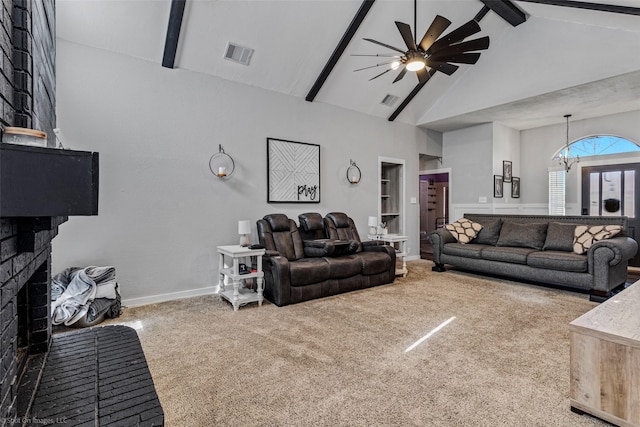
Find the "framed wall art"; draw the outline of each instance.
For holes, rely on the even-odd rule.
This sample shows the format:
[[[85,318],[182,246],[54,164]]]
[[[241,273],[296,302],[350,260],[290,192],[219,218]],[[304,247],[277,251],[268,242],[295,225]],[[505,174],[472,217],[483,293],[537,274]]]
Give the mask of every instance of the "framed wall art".
[[[512,162],[510,161],[503,161],[503,182],[506,183],[510,183],[512,179]]]
[[[267,171],[268,203],[320,203],[320,145],[271,138],[267,138]]]
[[[511,188],[511,197],[514,198],[520,198],[520,178],[518,177],[512,177]]]
[[[502,198],[503,196],[503,176],[501,175],[494,175],[494,198]]]

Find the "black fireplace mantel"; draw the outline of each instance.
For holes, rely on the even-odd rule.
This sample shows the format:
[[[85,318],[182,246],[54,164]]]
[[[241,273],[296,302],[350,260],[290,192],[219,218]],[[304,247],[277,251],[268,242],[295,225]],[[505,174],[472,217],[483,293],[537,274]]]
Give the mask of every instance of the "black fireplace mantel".
[[[0,143],[0,217],[41,217],[98,215],[99,165],[99,153]]]

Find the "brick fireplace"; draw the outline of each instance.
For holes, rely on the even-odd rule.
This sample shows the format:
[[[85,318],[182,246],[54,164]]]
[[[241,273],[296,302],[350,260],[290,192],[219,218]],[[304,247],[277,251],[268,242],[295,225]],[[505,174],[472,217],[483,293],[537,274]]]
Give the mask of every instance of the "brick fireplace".
[[[2,382],[0,398],[1,419],[5,421],[25,415],[37,385],[35,380],[40,369],[50,342],[52,329],[50,317],[51,241],[58,232],[59,225],[66,221],[67,217],[50,217],[46,218],[0,218],[0,282],[1,298],[0,315],[2,320],[1,341],[1,372]]]
[[[98,153],[79,152],[49,148],[29,147],[1,143],[0,148],[0,374],[0,426],[16,424],[11,420],[27,415],[52,338],[52,329],[50,317],[51,241],[58,233],[59,226],[72,215],[97,215]],[[0,129],[10,126],[36,129],[47,132],[47,147],[55,147],[56,105],[55,80],[55,2],[47,0],[0,0]]]

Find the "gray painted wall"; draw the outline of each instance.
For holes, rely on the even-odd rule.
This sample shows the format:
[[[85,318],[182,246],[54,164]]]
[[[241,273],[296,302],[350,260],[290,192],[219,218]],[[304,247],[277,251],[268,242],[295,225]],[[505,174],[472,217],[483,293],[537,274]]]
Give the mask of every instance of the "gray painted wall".
[[[406,199],[418,196],[418,143],[424,144],[425,132],[415,127],[369,116],[179,69],[168,70],[155,63],[58,40],[58,121],[64,144],[73,149],[100,151],[100,213],[97,217],[73,218],[63,226],[54,244],[54,273],[70,266],[115,265],[123,299],[133,304],[196,294],[217,283],[217,246],[238,243],[237,220],[252,220],[252,241],[256,242],[255,221],[268,213],[282,212],[297,220],[298,213],[343,211],[352,216],[361,234],[366,236],[368,216],[377,214],[377,158],[381,156],[404,159],[406,163]],[[321,145],[321,204],[267,204],[266,169],[266,137],[273,137]],[[227,182],[212,176],[208,166],[209,157],[218,151],[218,143],[236,160],[236,172]],[[405,225],[412,254],[418,255],[418,204],[407,204]],[[356,161],[362,171],[362,181],[357,187],[346,182],[349,159]]]
[[[443,157],[442,168],[451,168],[451,181],[452,185],[450,202],[454,204],[459,203],[476,203],[479,196],[486,196],[490,201],[493,194],[493,125],[489,123],[443,133]]]

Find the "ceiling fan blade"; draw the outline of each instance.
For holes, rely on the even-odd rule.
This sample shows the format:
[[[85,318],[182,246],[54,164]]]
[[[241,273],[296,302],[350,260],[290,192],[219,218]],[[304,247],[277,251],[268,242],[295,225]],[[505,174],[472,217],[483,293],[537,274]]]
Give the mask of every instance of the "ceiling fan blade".
[[[390,49],[393,50],[397,51],[404,54],[406,52],[405,51],[387,44],[368,38],[365,38],[363,39],[372,43],[377,44]]]
[[[431,75],[431,73],[425,68],[419,69],[421,70],[416,71],[417,76],[420,83],[425,83],[430,79]]]
[[[412,33],[411,28],[408,24],[397,21],[395,23],[400,33],[403,38],[408,49],[416,51],[417,47]]]
[[[378,64],[354,70],[354,72],[360,71],[368,69],[374,68],[385,65],[389,65],[396,61],[392,61],[390,62],[380,63]]]
[[[435,62],[450,62],[455,63],[474,64],[478,61],[481,54],[477,52],[470,53],[465,53],[450,55],[435,55],[429,58]]]
[[[375,76],[368,80],[370,81],[379,77],[383,75],[392,70],[391,68],[390,68]]]
[[[436,51],[431,52],[432,56],[441,56],[457,54],[464,53],[472,51],[480,50],[484,50],[488,49],[489,45],[489,37],[485,35],[485,37],[458,43],[452,45],[441,49]]]
[[[479,24],[475,20],[471,20],[439,39],[429,48],[427,53],[431,53],[448,46],[461,41],[466,38],[481,31]]]
[[[405,66],[394,80],[392,83],[395,83],[399,81],[403,78],[407,71],[406,67]]]
[[[431,47],[431,46],[444,31],[451,23],[448,19],[441,16],[437,15],[432,23],[425,33],[422,39],[419,44],[419,46],[424,52]]]
[[[432,62],[428,61],[427,66],[450,76],[451,75],[459,68],[458,66],[444,62]]]

